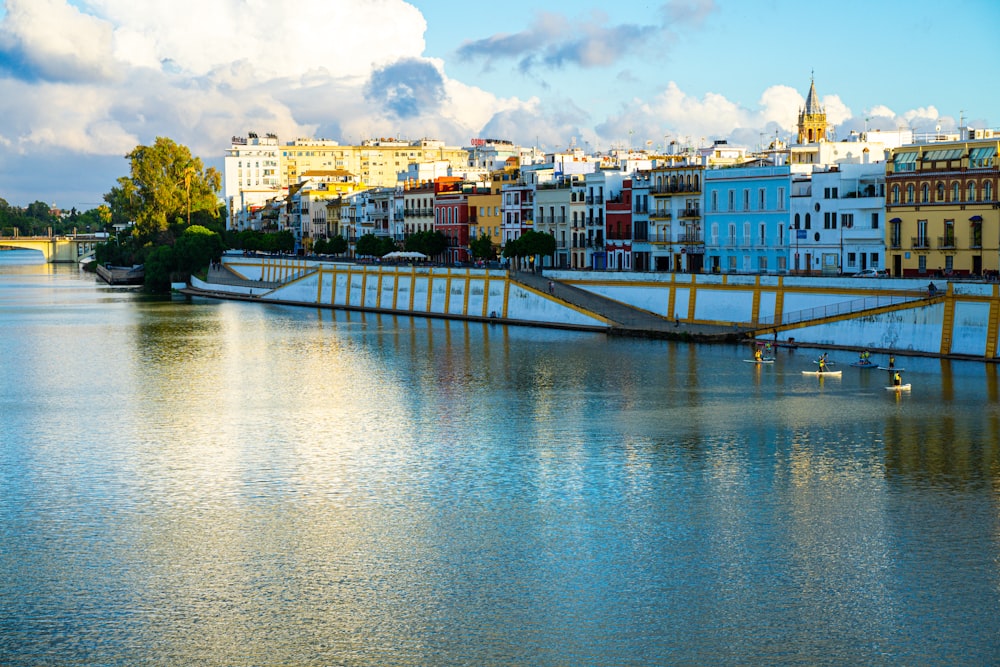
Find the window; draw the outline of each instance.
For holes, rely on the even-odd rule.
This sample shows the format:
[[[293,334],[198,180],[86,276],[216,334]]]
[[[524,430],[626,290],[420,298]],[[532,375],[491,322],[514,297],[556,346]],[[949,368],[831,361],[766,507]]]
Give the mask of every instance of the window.
[[[956,180],[952,185],[952,196],[951,201],[955,202],[959,201],[959,184]]]
[[[944,220],[944,235],[942,242],[943,247],[950,248],[955,248],[954,220]]]
[[[983,197],[984,201],[988,202],[992,201],[992,182],[988,181],[984,184],[983,193]]]
[[[793,228],[795,229],[799,229],[800,227],[800,215],[801,214],[797,213],[794,216],[794,221]]]
[[[776,210],[785,210],[785,187],[779,187],[777,193]]]
[[[764,223],[759,224],[759,245],[764,246],[766,245],[766,227]]]
[[[743,237],[744,235],[743,243],[747,246],[751,245],[752,240],[751,237],[751,222],[744,222],[743,229]]]
[[[918,220],[917,227],[917,237],[915,241],[915,246],[918,247],[924,248],[928,247],[927,226],[927,220]]]
[[[945,201],[945,189],[943,183],[939,182],[937,185],[937,202],[941,202]]]
[[[811,214],[807,212],[805,215],[805,229],[811,229]]]
[[[921,203],[929,203],[930,199],[929,192],[929,185],[925,183],[922,187],[922,196]]]
[[[853,228],[854,220],[853,221],[854,216],[852,212],[848,214],[841,214],[840,221],[842,229],[843,227],[848,229]]]
[[[730,223],[728,227],[728,246],[736,246],[736,227],[735,223]]]
[[[915,199],[915,188],[913,184],[909,184],[907,187],[907,192],[906,203],[914,203]]]
[[[734,190],[728,190],[728,211],[735,211],[735,194]]]
[[[852,268],[856,266],[856,254],[853,252],[847,252],[847,267]]]
[[[750,210],[750,192],[748,189],[744,189],[743,194],[743,210],[746,211]]]
[[[900,200],[900,190],[898,185],[894,185],[892,191],[892,204],[898,204]]]
[[[969,182],[967,189],[967,194],[966,201],[971,202],[976,200],[976,187],[974,182]]]
[[[870,253],[870,259],[869,263],[871,268],[879,268],[879,253]]]
[[[879,215],[876,211],[871,214],[871,229],[879,229]]]
[[[768,268],[767,256],[762,256],[758,258],[758,271],[762,272],[766,272]]]
[[[920,273],[926,273],[927,267],[927,256],[922,254],[918,256],[918,269]]]
[[[763,188],[758,190],[758,210],[765,210],[765,191]]]

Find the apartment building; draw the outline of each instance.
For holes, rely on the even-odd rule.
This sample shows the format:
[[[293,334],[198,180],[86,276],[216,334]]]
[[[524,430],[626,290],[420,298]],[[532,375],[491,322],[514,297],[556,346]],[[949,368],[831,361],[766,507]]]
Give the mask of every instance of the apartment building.
[[[908,145],[895,150],[886,166],[886,215],[888,219],[888,262],[893,275],[900,276],[949,275],[994,276],[1000,268],[1000,210],[997,197],[1000,139],[991,132],[965,128],[966,140]]]

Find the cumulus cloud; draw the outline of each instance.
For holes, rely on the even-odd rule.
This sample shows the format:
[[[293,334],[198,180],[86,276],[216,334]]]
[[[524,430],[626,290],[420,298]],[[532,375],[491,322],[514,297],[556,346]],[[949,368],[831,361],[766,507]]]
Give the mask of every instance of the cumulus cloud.
[[[68,81],[101,81],[112,77],[117,67],[110,45],[113,31],[111,24],[96,17],[84,14],[63,0],[7,0],[7,14],[0,26],[0,68],[15,77],[27,80]]]
[[[406,58],[374,71],[365,87],[364,96],[374,104],[382,107],[398,118],[411,118],[424,114],[435,113],[445,99],[444,78],[434,65],[427,61],[415,58]]]

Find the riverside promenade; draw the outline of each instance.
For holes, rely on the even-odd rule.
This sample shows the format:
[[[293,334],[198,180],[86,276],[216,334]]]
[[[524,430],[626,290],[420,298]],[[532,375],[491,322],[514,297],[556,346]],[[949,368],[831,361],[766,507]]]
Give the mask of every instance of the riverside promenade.
[[[540,294],[544,298],[568,305],[577,310],[596,315],[609,322],[603,330],[607,335],[705,342],[736,342],[745,338],[746,332],[736,327],[713,324],[702,324],[669,319],[545,276],[539,273],[524,271],[509,271],[507,275],[510,281]],[[206,279],[207,287],[182,289],[185,294],[239,300],[268,300],[266,294],[281,287],[285,281],[247,279],[230,270],[224,263],[210,267]],[[496,315],[484,318],[475,316],[448,314],[451,319],[486,320],[517,325],[533,324],[519,319]],[[210,289],[211,285],[242,288],[247,291],[235,293],[230,291]],[[414,316],[442,316],[435,313],[413,312]],[[377,312],[390,310],[382,308],[357,308]],[[581,327],[566,324],[565,329],[577,329]]]
[[[1000,362],[1000,284],[948,281],[930,293],[926,283],[910,278],[863,280],[847,277],[673,274],[548,270],[536,272],[421,265],[373,264],[317,261],[300,258],[229,256],[212,268],[205,280],[194,277],[183,293],[205,297],[596,332],[611,335],[709,343],[741,344],[752,338],[765,338],[775,343]]]
[[[688,323],[678,319],[671,320],[605,297],[557,280],[553,280],[540,274],[522,271],[511,271],[509,275],[512,280],[554,297],[581,309],[599,314],[611,323],[608,335],[702,341],[707,342],[735,342],[745,338],[745,332],[736,327],[717,325]]]

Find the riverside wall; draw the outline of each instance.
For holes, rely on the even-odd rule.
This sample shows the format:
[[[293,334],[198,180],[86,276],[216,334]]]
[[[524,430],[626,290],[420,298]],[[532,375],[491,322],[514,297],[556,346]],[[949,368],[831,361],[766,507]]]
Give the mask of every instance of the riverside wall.
[[[546,270],[548,278],[683,324],[738,328],[786,343],[969,358],[997,361],[1000,294],[997,283],[936,282],[938,298],[927,299],[928,280],[773,276],[595,272]],[[227,269],[247,284],[229,285],[192,280],[194,290],[271,302],[470,319],[493,319],[543,326],[610,332],[613,322],[510,279],[506,271],[486,269],[354,264],[293,259],[226,257]],[[877,298],[899,300],[893,306],[818,318],[814,313]],[[805,310],[811,313],[808,322],[795,321]]]
[[[651,274],[562,271],[545,272],[551,278],[662,316],[700,324],[717,324],[755,329],[760,336],[777,335],[778,341],[820,346],[893,351],[940,356],[970,357],[993,361],[998,359],[998,321],[1000,317],[1000,285],[991,283],[937,281],[938,299],[927,299],[930,279],[827,277],[802,277],[754,275]],[[853,315],[822,316],[821,310],[836,311],[838,306],[882,298],[907,301],[891,307],[867,310]],[[802,312],[809,312],[810,322],[793,322]]]
[[[247,284],[230,285],[204,282],[192,277],[192,287],[199,290],[230,294],[264,301],[453,318],[499,320],[543,326],[605,331],[610,323],[599,315],[587,312],[510,279],[506,271],[486,269],[437,267],[381,264],[377,265],[266,258],[226,258],[227,269]]]

